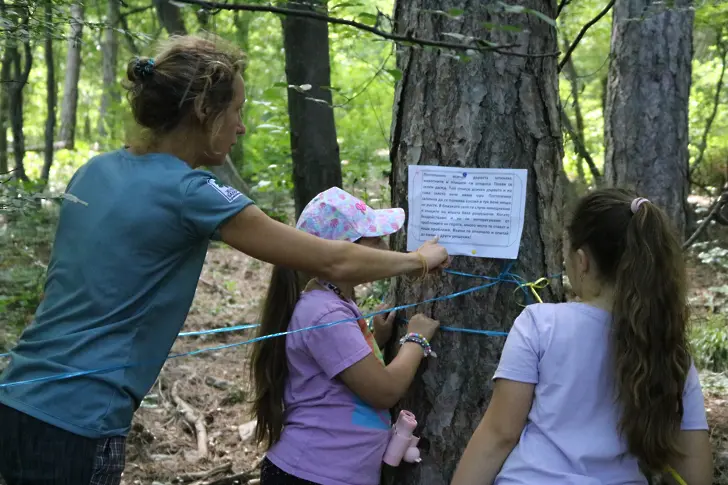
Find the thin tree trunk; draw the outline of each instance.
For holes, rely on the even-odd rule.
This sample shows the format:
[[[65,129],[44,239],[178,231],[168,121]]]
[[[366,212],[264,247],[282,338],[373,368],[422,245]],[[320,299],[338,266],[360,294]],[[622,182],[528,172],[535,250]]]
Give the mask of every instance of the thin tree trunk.
[[[71,27],[68,39],[68,46],[65,69],[64,88],[61,107],[61,118],[59,138],[66,143],[66,148],[73,149],[75,145],[75,138],[77,123],[78,87],[81,64],[81,51],[84,15],[84,5],[80,3],[73,3],[70,8],[71,18]]]
[[[402,47],[396,62],[403,76],[396,89],[392,131],[392,206],[408,208],[408,165],[439,165],[443,166],[528,169],[525,217],[519,257],[514,268],[527,280],[561,272],[562,252],[562,143],[559,108],[557,61],[554,57],[530,58],[487,53],[473,56],[467,63],[431,50]],[[384,482],[391,485],[448,485],[466,444],[487,408],[492,390],[491,379],[504,344],[503,338],[440,332],[432,344],[439,358],[426,360],[401,406],[417,415],[423,462],[413,467],[405,465],[391,471]],[[438,2],[438,10],[458,9],[469,13],[456,19],[421,14],[433,4],[427,0],[398,0],[395,9],[396,31],[430,38],[440,31],[479,38],[485,37],[484,22],[507,25],[528,23],[528,29],[518,33],[492,31],[488,40],[497,43],[521,45],[520,54],[552,52],[557,49],[556,30],[547,23],[522,16],[492,12],[498,1],[473,2],[452,0]],[[521,309],[515,300],[513,285],[502,284],[455,299],[420,306],[400,316],[408,318],[415,312],[423,312],[447,325],[479,329],[508,331]],[[417,283],[400,277],[392,287],[395,306],[470,288],[483,282],[456,276],[446,276]],[[495,277],[502,269],[504,262],[486,258],[455,257],[452,269]],[[545,0],[526,0],[518,4],[554,18],[557,3]],[[544,301],[561,301],[561,282],[552,279],[552,286],[541,293]],[[406,229],[392,237],[393,250],[406,249]]]
[[[583,144],[585,143],[584,130],[584,124],[579,97],[580,93],[577,72],[573,62],[573,56],[570,56],[564,67],[564,73],[570,85],[571,98],[576,124],[575,134]],[[577,152],[577,174],[578,180],[582,187],[586,187],[586,180],[584,168],[584,158]],[[568,49],[570,42],[567,38],[564,38],[564,50]]]
[[[290,136],[293,166],[293,179],[296,216],[300,214],[307,203],[320,192],[334,186],[342,186],[342,178],[332,101],[329,51],[328,26],[326,22],[288,15],[282,19],[286,60],[287,84],[302,88],[288,89],[288,109],[290,121]],[[309,0],[304,2],[288,2],[287,7],[292,9],[326,11],[326,2],[321,0]]]
[[[8,158],[8,141],[7,137],[8,117],[8,106],[10,86],[10,72],[12,61],[12,52],[9,39],[5,39],[4,44],[4,51],[2,59],[2,64],[0,68],[0,174],[4,174],[9,171]]]
[[[168,0],[152,0],[155,7],[160,24],[165,28],[169,35],[187,35],[187,30],[179,7]]]
[[[53,0],[46,0],[45,5],[45,37],[44,46],[47,76],[47,116],[45,125],[44,142],[44,163],[41,174],[41,178],[47,185],[54,156],[54,137],[56,121],[57,89],[55,78],[55,67],[53,51]]]
[[[632,187],[665,209],[680,233],[684,235],[686,224],[686,206],[689,187],[688,116],[691,80],[692,36],[694,13],[691,0],[677,0],[668,3],[651,0],[617,0],[613,14],[612,36],[605,120],[605,182],[612,185]]]
[[[26,37],[22,43],[23,49],[22,55],[16,42],[11,49],[12,64],[11,73],[11,81],[9,93],[9,108],[10,122],[13,139],[13,152],[15,164],[14,176],[21,180],[28,181],[24,165],[25,147],[25,141],[23,127],[23,92],[28,80],[32,62],[32,51],[29,37]],[[21,23],[27,32],[30,12],[23,9]]]
[[[120,18],[120,9],[119,0],[107,0],[106,27],[104,30],[104,39],[102,45],[102,55],[103,89],[100,108],[97,130],[101,141],[107,134],[107,114],[110,106],[120,101],[116,78],[117,70],[118,44],[118,39],[116,28]]]

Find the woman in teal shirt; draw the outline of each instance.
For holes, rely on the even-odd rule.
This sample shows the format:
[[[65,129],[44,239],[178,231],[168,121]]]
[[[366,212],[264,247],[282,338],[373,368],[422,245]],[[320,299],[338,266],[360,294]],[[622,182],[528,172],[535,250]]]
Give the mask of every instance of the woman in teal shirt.
[[[142,130],[129,147],[94,157],[75,173],[66,190],[73,196],[63,202],[44,292],[44,299],[10,356],[10,363],[0,379],[0,474],[9,485],[118,484],[124,467],[124,444],[135,410],[156,379],[190,308],[210,240],[216,238],[255,258],[332,280],[357,283],[437,268],[449,259],[446,250],[433,241],[412,254],[381,251],[350,243],[320,239],[270,219],[243,194],[216,181],[211,174],[197,167],[220,165],[238,137],[246,132],[240,115],[245,101],[241,54],[224,47],[220,40],[176,36],[152,59],[135,59],[128,64],[126,88],[135,120]],[[59,379],[53,376],[110,367],[118,370]]]

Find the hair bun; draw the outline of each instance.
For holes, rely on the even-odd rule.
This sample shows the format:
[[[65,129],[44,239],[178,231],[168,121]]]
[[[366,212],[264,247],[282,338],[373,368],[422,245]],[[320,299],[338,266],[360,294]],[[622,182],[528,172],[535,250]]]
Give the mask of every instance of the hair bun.
[[[143,58],[137,57],[130,61],[127,67],[127,76],[130,81],[136,83],[141,83],[153,76],[155,63],[153,58]]]

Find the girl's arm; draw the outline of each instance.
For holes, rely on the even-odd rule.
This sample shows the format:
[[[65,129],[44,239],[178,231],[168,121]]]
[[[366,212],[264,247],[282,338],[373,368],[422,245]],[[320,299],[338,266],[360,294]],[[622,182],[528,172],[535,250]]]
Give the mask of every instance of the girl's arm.
[[[531,407],[535,385],[503,379],[496,379],[492,397],[483,419],[469,442],[453,477],[451,485],[488,485],[492,484],[506,459],[518,442]]]
[[[375,356],[371,354],[346,369],[339,374],[340,378],[348,388],[368,404],[377,409],[387,409],[393,407],[400,400],[411,384],[424,354],[423,349],[418,343],[406,342],[401,347],[397,355],[389,365],[384,367]],[[418,333],[430,339],[439,325],[439,322],[419,314],[412,317],[408,326],[408,332]]]
[[[266,215],[257,207],[250,205],[238,213],[221,226],[220,231],[223,241],[242,252],[257,259],[335,281],[358,284],[410,273],[417,274],[423,270],[423,257],[429,270],[437,269],[448,261],[447,251],[435,242],[426,243],[415,254],[373,249],[360,245],[347,242],[321,239],[274,220]]]
[[[671,485],[711,485],[713,478],[713,466],[711,446],[708,432],[704,430],[694,430],[686,431],[684,430],[679,433],[678,444],[680,449],[684,455],[683,456],[673,460],[672,467],[682,479],[684,483],[680,483],[670,472],[664,474],[665,481]]]

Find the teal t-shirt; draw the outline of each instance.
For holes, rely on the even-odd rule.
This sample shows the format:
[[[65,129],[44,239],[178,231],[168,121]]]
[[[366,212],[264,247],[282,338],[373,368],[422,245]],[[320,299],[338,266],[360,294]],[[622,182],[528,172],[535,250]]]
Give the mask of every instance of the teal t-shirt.
[[[45,422],[82,436],[97,438],[127,434],[133,414],[153,384],[185,320],[193,299],[210,239],[219,239],[218,227],[253,202],[235,189],[219,184],[209,172],[192,169],[178,158],[163,154],[135,156],[123,149],[95,157],[77,171],[66,190],[73,200],[63,200],[42,301],[31,324],[24,332],[10,356],[11,362],[0,378],[0,385],[61,374],[139,363],[146,365],[61,380],[0,387],[0,402]]]

